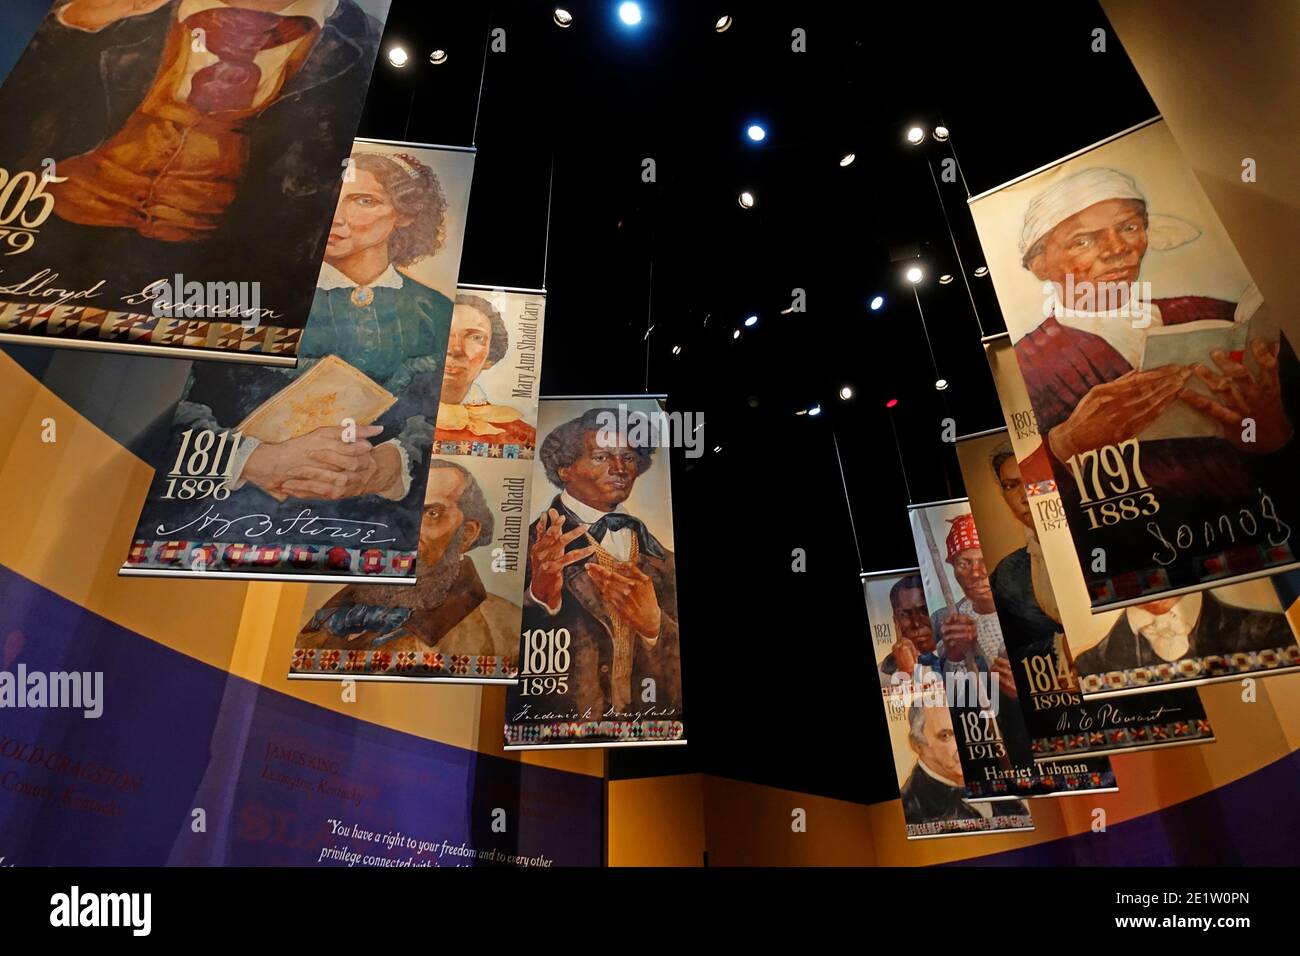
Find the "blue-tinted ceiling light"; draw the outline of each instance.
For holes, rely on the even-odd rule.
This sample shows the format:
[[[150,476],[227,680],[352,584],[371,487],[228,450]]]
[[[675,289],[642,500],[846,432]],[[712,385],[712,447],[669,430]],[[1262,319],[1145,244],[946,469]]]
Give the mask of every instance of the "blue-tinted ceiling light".
[[[629,26],[634,26],[640,23],[642,19],[642,13],[639,4],[632,2],[623,2],[618,9],[618,13],[620,18],[623,23]]]
[[[878,311],[883,307],[884,299],[882,295],[876,295],[870,301],[869,306],[872,311]]]
[[[751,327],[755,325],[758,321],[758,315],[751,315],[746,318],[744,323],[747,327]]]
[[[766,131],[764,127],[758,124],[751,124],[747,130],[747,134],[750,140],[757,142],[763,141],[766,137]]]

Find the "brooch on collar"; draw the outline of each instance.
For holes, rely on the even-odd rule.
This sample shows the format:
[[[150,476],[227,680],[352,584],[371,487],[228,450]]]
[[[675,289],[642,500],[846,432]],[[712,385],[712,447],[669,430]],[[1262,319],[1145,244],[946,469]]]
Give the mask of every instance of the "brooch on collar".
[[[372,288],[365,286],[358,286],[351,292],[350,299],[353,304],[359,308],[363,308],[372,304],[375,298],[375,293]]]

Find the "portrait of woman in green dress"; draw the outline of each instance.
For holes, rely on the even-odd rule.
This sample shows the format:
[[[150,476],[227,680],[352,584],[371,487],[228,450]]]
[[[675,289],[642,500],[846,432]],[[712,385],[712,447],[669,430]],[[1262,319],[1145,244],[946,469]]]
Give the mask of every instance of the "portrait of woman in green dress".
[[[154,489],[141,519],[139,538],[182,537],[195,540],[364,545],[405,551],[418,537],[423,487],[436,420],[453,305],[451,297],[413,278],[405,268],[440,251],[446,236],[447,200],[438,178],[429,166],[407,153],[367,152],[361,143],[346,169],[308,324],[300,344],[297,369],[257,368],[197,362],[173,422],[170,455],[177,456],[186,431],[233,432],[253,411],[272,401],[326,356],[334,356],[397,399],[373,424],[332,423],[280,441],[243,436],[225,469],[230,496],[217,502],[220,520],[196,529],[190,521],[204,510],[201,502],[164,500]],[[366,535],[299,534],[308,523],[292,520],[308,508],[314,516],[347,517],[349,524],[369,523]],[[330,505],[348,499],[345,511]]]

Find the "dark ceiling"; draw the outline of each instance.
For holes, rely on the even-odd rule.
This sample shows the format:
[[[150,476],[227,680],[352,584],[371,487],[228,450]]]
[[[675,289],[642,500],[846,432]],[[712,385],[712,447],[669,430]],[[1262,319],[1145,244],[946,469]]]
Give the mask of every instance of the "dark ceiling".
[[[615,2],[567,1],[575,22],[563,31],[551,19],[555,4],[394,1],[384,45],[405,45],[412,61],[401,71],[380,58],[360,136],[479,147],[461,276],[466,283],[542,286],[549,184],[552,177],[543,394],[667,393],[671,409],[704,413],[706,455],[693,461],[673,452],[675,532],[690,746],[619,753],[610,758],[615,777],[698,770],[859,801],[885,800],[896,793],[857,573],[913,564],[904,486],[885,400],[898,398],[893,416],[914,502],[963,494],[953,453],[940,439],[940,420],[951,415],[960,434],[1002,425],[979,334],[1004,328],[989,280],[969,275],[984,260],[966,209],[967,188],[978,193],[1155,114],[1155,109],[1096,2],[920,4],[642,2],[646,20],[634,31],[618,23]],[[900,259],[918,256],[928,278],[917,288],[947,392],[939,393],[916,303]],[[951,142],[907,146],[904,128],[941,122],[951,129]],[[955,145],[966,185],[931,180]],[[767,142],[751,145],[743,132],[752,119],[767,125]],[[952,222],[973,299],[961,278],[943,209]],[[833,440],[837,439],[857,533],[852,532]],[[783,315],[796,287],[806,292],[806,312]],[[504,29],[504,53],[486,49],[490,28]],[[807,551],[807,572],[791,571],[793,548]],[[732,333],[751,312],[761,319],[737,341]],[[1107,53],[1091,51],[1096,28],[1106,30]],[[751,211],[736,203],[742,188],[758,197]],[[806,34],[806,53],[791,50],[796,27]],[[817,419],[794,414],[816,402],[825,410]],[[655,160],[656,182],[641,179],[646,158]],[[713,29],[723,12],[735,19],[725,34]],[[448,51],[445,65],[427,62],[435,47]],[[849,403],[835,397],[844,383],[857,390]],[[876,293],[887,300],[879,313],[866,307]],[[944,271],[960,277],[945,287],[935,281]]]

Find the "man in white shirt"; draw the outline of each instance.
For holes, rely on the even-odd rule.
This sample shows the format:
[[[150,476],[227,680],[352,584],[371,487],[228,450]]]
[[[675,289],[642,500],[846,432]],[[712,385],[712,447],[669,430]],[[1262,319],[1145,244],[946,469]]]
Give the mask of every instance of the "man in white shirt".
[[[1125,609],[1103,641],[1076,657],[1076,668],[1081,675],[1101,674],[1219,655],[1270,649],[1279,650],[1296,645],[1296,639],[1282,612],[1248,609],[1227,604],[1217,598],[1211,590],[1177,597],[1154,601]]]
[[[549,432],[539,452],[549,481],[562,489],[530,531],[525,600],[525,628],[568,629],[571,663],[566,700],[581,712],[590,709],[592,716],[633,717],[649,709],[664,717],[681,707],[680,660],[677,625],[675,563],[673,553],[658,541],[643,522],[624,507],[638,477],[652,465],[655,447],[633,445],[625,434],[609,445],[601,426],[602,414],[619,417],[616,409],[593,409]],[[556,709],[559,701],[545,701],[537,709]],[[653,701],[645,700],[646,687],[653,686]]]

